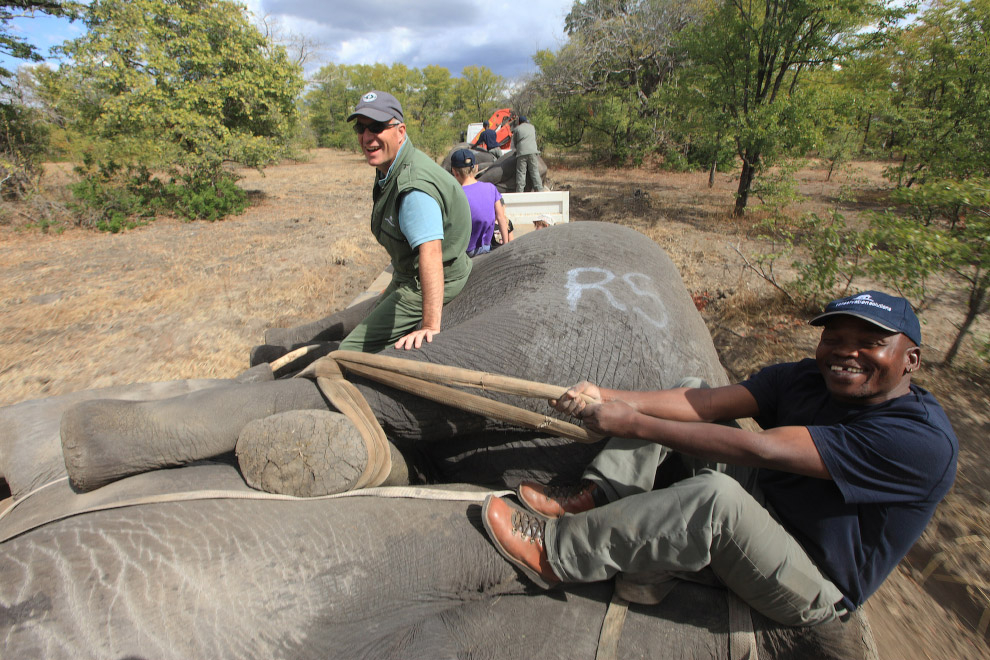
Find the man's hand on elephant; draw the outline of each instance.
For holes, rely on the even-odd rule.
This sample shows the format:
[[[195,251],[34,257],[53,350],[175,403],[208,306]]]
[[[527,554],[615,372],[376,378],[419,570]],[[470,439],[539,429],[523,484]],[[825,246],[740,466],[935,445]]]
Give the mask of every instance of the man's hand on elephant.
[[[580,418],[584,415],[584,408],[592,402],[602,402],[601,392],[597,385],[587,381],[583,381],[568,389],[559,399],[552,399],[548,402],[558,411]]]
[[[413,348],[417,349],[421,348],[424,341],[431,343],[434,336],[439,334],[439,330],[423,328],[414,331],[400,338],[394,345],[396,349],[403,349],[408,350]]]
[[[579,416],[586,428],[597,433],[608,436],[629,437],[634,437],[633,430],[636,424],[637,411],[628,404],[620,400],[614,400],[606,402],[587,404]]]

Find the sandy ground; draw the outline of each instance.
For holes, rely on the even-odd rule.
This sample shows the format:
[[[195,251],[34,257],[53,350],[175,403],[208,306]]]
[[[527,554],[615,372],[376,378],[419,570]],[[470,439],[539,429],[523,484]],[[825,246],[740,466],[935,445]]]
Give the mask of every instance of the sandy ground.
[[[388,262],[368,232],[371,172],[358,155],[318,149],[304,162],[287,163],[264,172],[244,171],[242,184],[255,202],[244,215],[213,224],[165,219],[118,236],[73,229],[56,236],[0,224],[0,405],[77,390],[146,381],[233,376],[247,367],[249,347],[262,342],[265,328],[293,325],[329,314],[357,296]],[[946,370],[936,365],[953,336],[952,324],[961,320],[960,293],[947,287],[923,315],[927,361],[918,381],[935,393],[948,410],[961,442],[958,482],[921,541],[866,607],[884,660],[990,657],[985,634],[990,605],[990,514],[987,485],[990,402],[987,369],[965,354],[964,369]],[[613,221],[634,227],[669,251],[703,314],[729,373],[737,380],[765,364],[811,355],[817,335],[779,301],[772,288],[743,267],[742,256],[762,249],[751,224],[728,217],[735,181],[723,174],[709,190],[706,175],[566,169],[557,164],[549,175],[551,186],[570,190],[572,221]],[[852,172],[826,183],[824,170],[809,169],[800,174],[808,208],[819,210],[843,203],[850,214],[874,203],[880,183],[878,164],[859,164]],[[843,189],[859,202],[837,202]]]

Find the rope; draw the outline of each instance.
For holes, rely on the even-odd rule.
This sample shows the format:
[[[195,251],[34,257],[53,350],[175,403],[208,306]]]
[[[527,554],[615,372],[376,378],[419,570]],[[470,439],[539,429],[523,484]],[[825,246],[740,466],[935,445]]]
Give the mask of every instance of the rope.
[[[628,602],[622,598],[614,591],[613,596],[607,608],[600,633],[596,655],[596,660],[618,660],[618,643],[621,637],[621,633],[628,610]]]
[[[584,443],[599,442],[603,436],[555,418],[439,384],[443,382],[490,391],[544,399],[556,399],[563,395],[567,388],[489,373],[374,354],[337,350],[316,362],[298,375],[310,376],[322,361],[331,361],[351,372],[400,390],[452,407]]]
[[[757,660],[758,656],[757,641],[753,625],[750,607],[741,599],[730,590],[725,589],[728,607],[729,629],[729,660]]]
[[[411,486],[397,487],[372,487],[316,497],[303,497],[252,490],[207,489],[133,497],[111,502],[107,502],[49,514],[43,519],[22,529],[16,529],[12,533],[0,531],[0,543],[48,524],[83,514],[149,504],[185,502],[214,499],[264,500],[273,501],[311,501],[328,500],[349,497],[373,497],[403,499],[422,499],[440,501],[482,502],[490,493],[500,497],[511,495],[512,491],[469,491]],[[62,477],[40,486],[24,496],[15,500],[9,507],[0,513],[0,521],[28,499],[47,488],[67,481],[69,477]]]
[[[383,484],[391,471],[391,454],[386,436],[369,405],[355,385],[346,380],[336,362],[332,360],[319,360],[313,364],[317,385],[331,403],[355,425],[365,442],[368,456],[368,461],[364,470],[353,488],[375,487]]]

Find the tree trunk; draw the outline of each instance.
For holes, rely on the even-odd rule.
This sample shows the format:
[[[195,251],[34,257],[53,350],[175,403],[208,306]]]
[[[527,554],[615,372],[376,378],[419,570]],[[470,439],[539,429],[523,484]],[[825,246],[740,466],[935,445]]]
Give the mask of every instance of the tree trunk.
[[[952,344],[946,353],[943,362],[944,366],[951,366],[959,350],[963,339],[968,333],[971,326],[980,312],[983,306],[987,291],[987,286],[990,282],[982,284],[978,281],[974,286],[970,293],[968,306],[966,316]]]
[[[864,154],[866,150],[867,144],[872,122],[872,111],[867,114],[867,119],[862,141],[859,151],[860,155]]]
[[[748,198],[755,175],[756,171],[756,165],[759,161],[759,154],[752,157],[743,156],[743,164],[736,196],[734,211],[735,216],[740,217],[745,214],[745,208],[748,202]]]
[[[717,159],[713,159],[713,161],[709,172],[708,183],[708,187],[712,188],[714,184],[716,170],[717,168]]]

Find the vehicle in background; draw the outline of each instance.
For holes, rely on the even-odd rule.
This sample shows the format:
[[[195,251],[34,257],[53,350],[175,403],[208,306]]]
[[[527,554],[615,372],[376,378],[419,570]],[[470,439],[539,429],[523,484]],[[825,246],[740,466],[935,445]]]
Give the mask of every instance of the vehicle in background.
[[[489,126],[495,131],[499,146],[504,152],[511,149],[512,127],[512,123],[517,117],[515,113],[509,108],[503,108],[495,111],[488,120]],[[473,144],[477,137],[483,129],[483,122],[469,124],[463,141]]]

